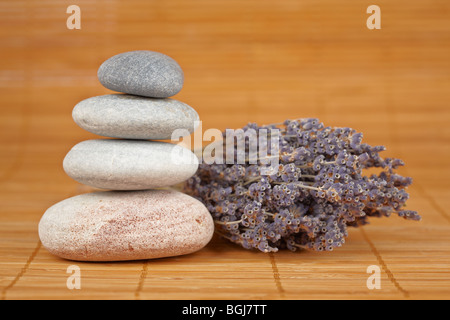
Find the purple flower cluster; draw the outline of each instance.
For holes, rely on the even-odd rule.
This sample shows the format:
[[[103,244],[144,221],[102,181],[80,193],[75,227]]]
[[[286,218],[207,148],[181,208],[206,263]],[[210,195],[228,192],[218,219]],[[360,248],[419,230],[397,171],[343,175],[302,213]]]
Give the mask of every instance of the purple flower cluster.
[[[299,120],[287,120],[281,125],[271,125],[260,127],[253,123],[243,128],[244,132],[249,129],[264,129],[277,128],[281,130],[278,137],[279,147],[279,165],[277,173],[267,176],[260,175],[262,163],[252,164],[201,164],[196,174],[185,183],[185,191],[203,202],[211,213],[216,224],[216,232],[226,238],[247,248],[255,248],[265,252],[275,252],[280,248],[287,248],[294,251],[300,248],[321,251],[330,251],[344,244],[348,226],[356,227],[368,223],[368,217],[390,216],[393,212],[404,219],[421,220],[417,212],[405,209],[405,204],[409,196],[406,190],[413,180],[395,173],[395,169],[404,164],[401,160],[381,157],[379,153],[386,149],[382,146],[371,146],[362,142],[362,134],[350,128],[340,128],[326,127],[317,119],[301,119]],[[379,174],[363,175],[363,169],[378,168]]]

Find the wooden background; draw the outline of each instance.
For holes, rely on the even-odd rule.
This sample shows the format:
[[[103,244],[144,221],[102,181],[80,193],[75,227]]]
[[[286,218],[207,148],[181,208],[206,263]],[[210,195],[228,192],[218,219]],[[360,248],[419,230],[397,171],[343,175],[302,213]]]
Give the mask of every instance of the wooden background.
[[[363,1],[297,0],[270,1],[266,0],[172,0],[156,1],[142,0],[0,1],[0,299],[343,299],[450,299],[450,199],[449,195],[450,129],[450,45],[449,0],[391,0]],[[266,254],[242,249],[216,236],[206,248],[192,255],[157,260],[115,263],[82,263],[63,260],[49,254],[40,244],[37,232],[38,221],[48,207],[70,196],[91,191],[65,175],[61,164],[66,153],[76,142],[97,137],[80,129],[71,119],[71,111],[76,103],[88,97],[109,93],[96,79],[97,68],[104,60],[119,52],[146,49],[165,53],[177,60],[185,71],[185,87],[175,98],[194,106],[203,121],[203,128],[238,128],[250,121],[261,123],[279,122],[287,118],[318,117],[327,125],[352,127],[365,133],[364,142],[387,146],[385,155],[402,158],[408,164],[400,173],[414,177],[408,208],[421,212],[424,221],[411,222],[396,218],[373,220],[371,225],[351,230],[345,246],[330,253],[307,252]],[[82,30],[68,30],[66,9],[69,4],[78,4],[82,11]],[[382,30],[368,30],[366,8],[375,3],[381,7]],[[67,267],[73,264],[81,268],[81,291],[66,288]],[[368,265],[378,265],[382,271],[381,290],[367,290]]]

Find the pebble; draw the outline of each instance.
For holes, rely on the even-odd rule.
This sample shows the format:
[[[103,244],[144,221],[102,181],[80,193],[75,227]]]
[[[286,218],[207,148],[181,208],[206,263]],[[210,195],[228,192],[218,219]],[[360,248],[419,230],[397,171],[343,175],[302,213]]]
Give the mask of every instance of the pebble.
[[[73,110],[72,115],[75,122],[82,128],[92,133],[108,137],[127,139],[143,139],[160,140],[171,139],[173,133],[177,128],[186,131],[182,136],[188,135],[194,132],[198,125],[199,117],[196,111],[188,105],[182,102],[172,99],[158,99],[136,96],[125,94],[111,94],[86,99],[77,104]],[[177,139],[182,135],[177,135]]]
[[[68,153],[63,162],[63,166],[66,173],[75,180],[83,184],[102,189],[123,190],[141,190],[171,186],[182,182],[190,178],[196,171],[198,167],[198,158],[189,150],[178,145],[164,142],[154,141],[109,139],[85,140],[74,146]]]
[[[150,51],[141,50],[127,52],[116,55],[105,61],[100,67],[98,71],[98,78],[102,85],[111,90],[136,95],[157,98],[166,98],[177,94],[182,88],[184,80],[184,74],[177,62],[168,56],[161,53]]]
[[[183,193],[173,190],[149,190],[147,191],[108,191],[83,194],[62,201],[49,208],[42,217],[39,226],[39,236],[44,247],[51,253],[65,259],[81,261],[115,261],[149,259],[176,256],[196,252],[205,246],[212,238],[214,225],[211,215],[201,202]]]

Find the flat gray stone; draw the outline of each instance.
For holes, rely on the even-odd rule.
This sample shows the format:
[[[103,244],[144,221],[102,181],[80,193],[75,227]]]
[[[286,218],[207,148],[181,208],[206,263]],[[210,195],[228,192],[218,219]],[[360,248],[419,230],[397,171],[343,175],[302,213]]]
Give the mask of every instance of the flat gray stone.
[[[122,53],[114,56],[105,61],[100,67],[98,71],[98,78],[102,85],[109,89],[120,92],[136,95],[158,98],[166,98],[177,94],[182,88],[184,80],[184,74],[177,62],[168,56],[157,52],[141,50]]]
[[[63,166],[66,173],[75,180],[83,184],[103,189],[120,190],[142,190],[176,185],[190,178],[196,171],[198,167],[198,158],[189,150],[181,146],[165,142],[134,140],[101,139],[80,142],[69,151],[63,162]]]
[[[201,202],[183,193],[172,190],[150,190],[148,191],[109,191],[88,193],[69,198],[54,205],[47,210],[42,217],[39,224],[39,237],[44,247],[51,253],[62,258],[80,261],[114,261],[147,259],[176,256],[192,253],[201,249],[211,240],[214,229],[214,225],[211,215]]]
[[[172,99],[157,99],[124,94],[113,94],[89,98],[78,103],[73,110],[72,115],[75,122],[82,128],[92,133],[108,137],[128,139],[147,139],[160,140],[170,139],[174,130],[179,129],[185,129],[186,133],[185,135],[194,132],[198,124],[199,117],[196,111],[188,105],[182,102]]]

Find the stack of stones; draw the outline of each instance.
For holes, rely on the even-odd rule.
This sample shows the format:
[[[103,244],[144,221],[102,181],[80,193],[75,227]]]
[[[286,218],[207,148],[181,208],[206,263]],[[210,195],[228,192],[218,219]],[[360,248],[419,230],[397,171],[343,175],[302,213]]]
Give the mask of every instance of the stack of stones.
[[[133,51],[117,55],[105,61],[98,70],[98,78],[105,87],[122,93],[92,97],[77,104],[73,111],[73,119],[82,128],[92,133],[115,139],[100,139],[84,141],[74,146],[65,157],[63,164],[65,172],[76,181],[97,188],[109,190],[79,195],[59,202],[46,211],[39,224],[39,233],[42,244],[52,253],[63,258],[82,261],[110,261],[158,258],[192,253],[204,247],[212,237],[214,226],[211,216],[205,206],[197,200],[169,187],[189,179],[198,169],[198,159],[191,151],[178,145],[157,140],[170,140],[174,130],[180,129],[188,135],[195,131],[199,118],[197,112],[185,103],[170,98],[182,89],[184,78],[183,71],[175,60],[163,54],[150,51]]]

